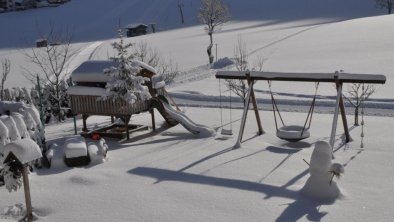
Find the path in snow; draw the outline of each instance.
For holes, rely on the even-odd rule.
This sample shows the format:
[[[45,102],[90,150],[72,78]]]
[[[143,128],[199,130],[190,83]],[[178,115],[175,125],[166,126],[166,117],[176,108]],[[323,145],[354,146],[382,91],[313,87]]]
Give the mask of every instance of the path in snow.
[[[61,79],[67,79],[70,75],[79,65],[85,61],[90,60],[97,49],[103,42],[101,41],[96,41],[86,47],[75,52],[75,54],[71,57],[67,63],[66,62],[65,68],[61,74]]]

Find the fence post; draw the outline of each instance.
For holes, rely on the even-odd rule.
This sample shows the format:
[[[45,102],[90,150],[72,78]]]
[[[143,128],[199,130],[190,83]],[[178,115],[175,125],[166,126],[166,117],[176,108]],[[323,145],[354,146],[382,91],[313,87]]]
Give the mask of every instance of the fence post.
[[[43,126],[44,129],[45,127],[44,116],[43,109],[42,98],[41,89],[40,82],[38,74],[37,75],[37,84],[38,92],[39,100],[40,116],[41,122]]]

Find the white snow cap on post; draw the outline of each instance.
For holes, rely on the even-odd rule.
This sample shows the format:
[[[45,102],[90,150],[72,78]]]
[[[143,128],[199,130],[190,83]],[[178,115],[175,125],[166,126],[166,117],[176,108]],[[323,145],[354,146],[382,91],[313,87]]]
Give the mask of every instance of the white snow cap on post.
[[[28,138],[27,138],[8,143],[4,148],[4,160],[6,161],[10,153],[11,153],[17,158],[20,163],[25,164],[40,158],[42,157],[41,151],[38,145],[32,140]]]
[[[147,70],[155,74],[157,74],[157,70],[151,66],[141,61],[135,60],[133,60],[133,65]]]

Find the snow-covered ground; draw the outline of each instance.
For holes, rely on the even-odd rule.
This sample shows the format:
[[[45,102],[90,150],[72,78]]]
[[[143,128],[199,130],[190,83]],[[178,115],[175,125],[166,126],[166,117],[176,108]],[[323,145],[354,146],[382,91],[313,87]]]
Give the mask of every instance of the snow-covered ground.
[[[107,140],[109,148],[107,161],[78,168],[68,168],[58,163],[50,169],[38,169],[29,176],[34,211],[41,221],[298,221],[392,221],[394,204],[394,180],[392,127],[394,123],[393,83],[394,69],[392,61],[394,49],[392,24],[394,16],[376,16],[385,12],[374,8],[374,2],[369,0],[334,0],[329,2],[321,0],[250,1],[228,0],[234,20],[213,36],[218,46],[218,58],[233,57],[233,49],[240,34],[246,43],[251,63],[258,55],[266,59],[263,69],[267,71],[312,72],[332,72],[340,70],[351,73],[386,74],[388,83],[377,87],[377,91],[366,105],[364,149],[359,148],[361,127],[350,127],[352,142],[343,145],[341,121],[338,127],[334,161],[345,165],[345,176],[336,181],[345,198],[330,203],[309,199],[299,193],[309,177],[306,159],[309,163],[315,142],[329,140],[331,127],[335,86],[321,83],[318,93],[317,110],[310,130],[311,137],[301,142],[289,143],[276,138],[273,116],[266,82],[256,83],[256,92],[265,135],[256,136],[257,127],[252,111],[250,112],[241,149],[231,150],[237,137],[199,137],[190,133],[180,125],[172,128],[160,127],[165,122],[156,111],[157,132],[144,131],[133,134],[130,141]],[[73,28],[76,53],[67,65],[70,72],[85,60],[106,59],[113,54],[110,44],[116,34],[115,30],[120,18],[122,24],[138,22],[157,22],[160,32],[126,40],[130,42],[145,41],[166,57],[176,61],[183,72],[176,80],[175,84],[166,88],[193,122],[220,129],[219,82],[213,77],[216,71],[207,67],[206,49],[208,37],[194,19],[198,1],[184,1],[186,24],[179,24],[177,0],[119,0],[110,6],[105,0],[74,0],[55,9],[41,9],[0,14],[0,26],[7,33],[0,36],[0,58],[10,57],[12,71],[5,87],[32,86],[23,76],[23,69],[36,70],[25,58],[26,47],[37,38],[35,24],[44,30],[48,21]],[[308,83],[275,82],[273,87],[282,109],[288,110],[282,114],[288,124],[303,124],[315,85]],[[23,192],[9,193],[6,189],[0,188],[0,220],[17,220],[21,215]],[[56,143],[61,147],[65,139],[74,133],[72,119],[63,123],[46,126],[47,143]],[[241,105],[233,95],[232,125],[234,135],[237,135],[241,116]],[[144,113],[132,117],[132,122],[150,125],[150,114]],[[87,120],[90,127],[110,123],[107,117],[93,117]],[[230,111],[226,107],[223,111],[224,122],[229,130]],[[21,31],[15,27],[23,28],[24,38],[20,36]],[[224,91],[225,100],[229,98],[229,93]],[[353,116],[349,115],[348,120],[351,126]],[[79,132],[83,121],[78,120]],[[142,9],[132,14],[133,8]],[[228,107],[228,101],[222,105]]]
[[[248,121],[243,144],[241,149],[231,150],[236,137],[198,138],[179,125],[170,129],[159,128],[156,133],[142,132],[127,142],[108,141],[110,149],[108,161],[102,164],[78,168],[57,168],[37,170],[30,175],[34,210],[42,221],[250,221],[318,221],[391,221],[393,216],[391,210],[394,206],[394,202],[391,196],[394,191],[394,174],[391,129],[394,122],[392,118],[382,117],[369,117],[365,118],[366,128],[365,148],[360,150],[360,127],[351,128],[352,142],[344,146],[338,134],[334,162],[345,164],[345,176],[338,180],[334,179],[345,194],[345,198],[329,204],[311,200],[300,196],[299,191],[308,179],[308,166],[302,159],[309,161],[314,143],[319,140],[327,140],[330,131],[331,115],[316,115],[311,130],[311,138],[301,142],[291,144],[280,140],[275,137],[272,113],[261,112],[263,124],[266,134],[256,137],[257,126],[251,111]],[[218,128],[220,124],[218,109],[202,108],[187,108],[186,114],[199,123]],[[62,142],[58,138],[72,134],[73,130],[72,120],[60,125],[53,125],[46,128],[48,139]],[[23,192],[11,193],[1,190],[1,208],[5,208],[23,202]],[[150,116],[145,113],[132,118],[135,123],[149,124]],[[237,133],[239,125],[240,110],[235,110],[233,128]],[[300,120],[306,115],[295,113],[283,113],[289,118]],[[109,118],[95,118],[88,121],[92,126],[96,122],[109,121]],[[157,121],[164,122],[159,117]]]

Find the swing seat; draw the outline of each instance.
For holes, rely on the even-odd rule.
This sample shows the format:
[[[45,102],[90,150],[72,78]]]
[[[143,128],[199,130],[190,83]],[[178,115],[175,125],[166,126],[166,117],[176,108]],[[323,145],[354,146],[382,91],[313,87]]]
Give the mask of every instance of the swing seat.
[[[310,137],[310,133],[308,128],[304,128],[303,126],[295,125],[287,125],[289,126],[284,126],[278,129],[276,134],[278,138],[289,141],[290,142],[296,142],[307,138]]]
[[[233,134],[231,129],[222,129],[221,132],[222,135],[229,135],[229,136],[233,135]]]

